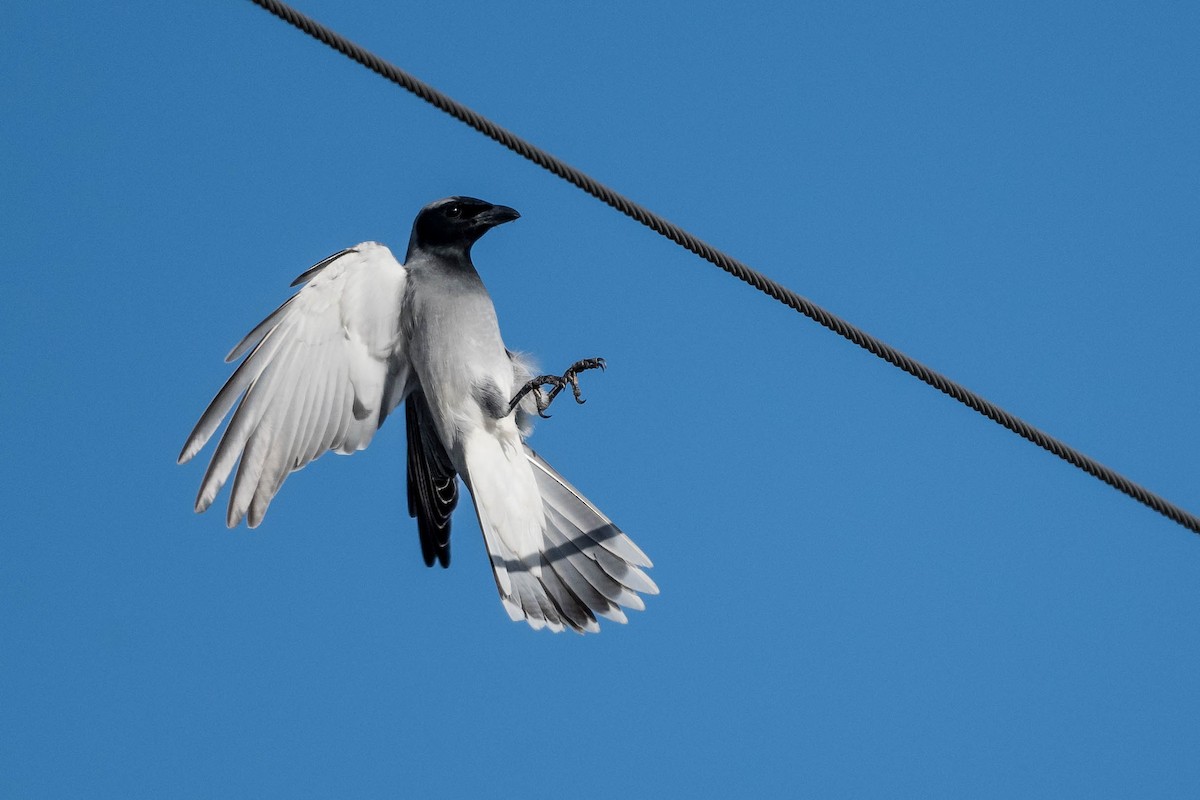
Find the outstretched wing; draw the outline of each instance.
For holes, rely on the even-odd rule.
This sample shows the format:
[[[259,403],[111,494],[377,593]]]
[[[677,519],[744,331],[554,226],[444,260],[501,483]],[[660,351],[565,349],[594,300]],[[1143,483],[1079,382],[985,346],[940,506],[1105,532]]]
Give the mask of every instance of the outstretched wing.
[[[366,447],[386,416],[399,404],[415,380],[402,346],[401,320],[407,273],[386,246],[368,241],[330,256],[301,275],[292,285],[306,285],[258,325],[226,357],[229,362],[250,351],[203,413],[177,460],[186,463],[204,446],[232,409],[233,413],[204,476],[195,505],[197,513],[207,510],[237,464],[226,522],[232,528],[246,517],[249,527],[256,527],[285,478],[329,450],[347,454]]]

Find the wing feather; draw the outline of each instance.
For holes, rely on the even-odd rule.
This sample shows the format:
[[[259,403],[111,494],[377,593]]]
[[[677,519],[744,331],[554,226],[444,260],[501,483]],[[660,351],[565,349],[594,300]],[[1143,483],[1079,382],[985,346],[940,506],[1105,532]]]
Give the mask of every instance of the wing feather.
[[[410,516],[416,518],[423,558],[428,567],[438,562],[444,567],[449,566],[450,552],[451,515],[458,502],[457,474],[443,446],[437,437],[431,413],[423,392],[415,391],[406,399],[407,473],[408,508]]]
[[[412,371],[404,351],[401,329],[407,272],[386,247],[369,241],[327,257],[293,282],[304,286],[250,331],[229,354],[230,361],[248,353],[198,420],[179,457],[180,464],[197,455],[227,416],[230,420],[210,461],[197,498],[196,511],[208,509],[237,464],[227,517],[230,528],[245,518],[250,527],[257,526],[289,473],[299,469],[329,450],[349,452],[366,447],[383,419],[411,387]]]
[[[189,437],[178,459],[178,464],[186,463],[206,444],[229,412],[253,383],[259,378],[266,365],[270,363],[285,342],[284,337],[274,335],[276,331],[272,330],[259,341],[251,353],[234,371],[205,410]]]
[[[196,503],[196,512],[203,512],[209,507],[225,483],[247,442],[256,429],[265,407],[258,399],[262,393],[270,393],[272,384],[278,380],[278,370],[265,370],[266,374],[260,374],[247,388],[221,437],[204,476]],[[292,343],[288,343],[283,349],[285,355],[293,347]]]
[[[248,333],[225,357],[225,362],[230,363],[236,360],[247,350],[258,345],[268,333],[276,327],[280,319],[287,311],[298,295],[293,295]]]
[[[331,445],[337,433],[329,428],[348,416],[344,394],[346,386],[345,365],[332,358],[329,346],[324,344],[316,349],[310,370],[304,370],[305,376],[301,381],[304,391],[305,401],[299,417],[284,426],[281,432],[284,436],[289,432],[295,438],[289,445],[288,453],[278,466],[292,468],[296,465],[308,463]]]

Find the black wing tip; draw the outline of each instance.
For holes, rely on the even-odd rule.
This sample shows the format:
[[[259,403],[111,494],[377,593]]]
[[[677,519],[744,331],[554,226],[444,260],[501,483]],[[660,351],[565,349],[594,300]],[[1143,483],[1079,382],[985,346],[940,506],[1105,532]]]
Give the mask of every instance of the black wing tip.
[[[422,523],[419,527],[419,536],[423,560],[426,567],[433,568],[435,564],[439,565],[444,569],[450,566],[450,549],[449,542],[439,543],[434,532],[428,530]],[[444,535],[448,535],[448,529]]]
[[[430,439],[427,418],[431,415],[419,390],[409,395],[405,402],[407,453],[407,495],[409,515],[416,518],[422,556],[426,567],[433,567],[436,563],[446,569],[450,563],[450,551],[451,515],[457,504],[458,496],[456,475],[440,443]]]

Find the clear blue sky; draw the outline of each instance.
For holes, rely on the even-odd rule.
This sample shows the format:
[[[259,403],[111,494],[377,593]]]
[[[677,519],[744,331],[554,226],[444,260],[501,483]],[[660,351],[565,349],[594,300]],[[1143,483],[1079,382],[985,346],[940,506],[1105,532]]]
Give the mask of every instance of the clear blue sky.
[[[4,525],[0,544],[0,797],[347,798],[515,795],[578,797],[1196,797],[1200,791],[1200,539],[733,280],[242,1],[94,4],[17,1],[0,31],[0,333]],[[377,3],[306,0],[300,8],[825,306],[1186,507],[1200,511],[1200,101],[1200,6],[1188,2],[1033,3]],[[511,346],[535,352],[547,368],[602,354],[611,369],[586,378],[587,406],[561,406],[533,443],[649,552],[662,593],[628,624],[585,638],[534,633],[503,614],[470,513],[458,514],[453,568],[426,570],[405,505],[403,426],[388,424],[364,454],[325,458],[289,480],[260,530],[225,530],[221,512],[191,513],[203,465],[173,463],[194,420],[228,373],[220,358],[323,255],[368,238],[403,248],[416,209],[456,192],[515,206],[524,218],[489,235],[475,251]]]

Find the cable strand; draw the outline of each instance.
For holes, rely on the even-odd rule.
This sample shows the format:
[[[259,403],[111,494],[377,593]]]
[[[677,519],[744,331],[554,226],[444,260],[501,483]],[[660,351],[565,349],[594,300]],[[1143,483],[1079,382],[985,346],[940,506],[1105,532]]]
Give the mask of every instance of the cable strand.
[[[1125,477],[849,323],[738,260],[731,257],[656,214],[458,102],[438,90],[278,0],[250,0],[256,5],[429,103],[528,160],[563,179],[597,199],[771,297],[943,393],[1195,533],[1200,534],[1200,518],[1135,483]]]

